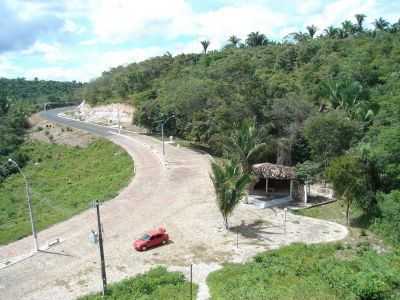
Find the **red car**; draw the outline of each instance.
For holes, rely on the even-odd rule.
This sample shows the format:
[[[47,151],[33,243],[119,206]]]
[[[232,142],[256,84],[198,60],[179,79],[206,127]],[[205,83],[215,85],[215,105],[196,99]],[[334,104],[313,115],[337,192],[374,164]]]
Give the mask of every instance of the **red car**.
[[[168,243],[169,239],[169,237],[167,233],[166,232],[165,228],[160,227],[160,228],[152,230],[146,233],[140,238],[134,241],[133,244],[134,248],[139,251],[144,251],[150,248],[154,247]]]

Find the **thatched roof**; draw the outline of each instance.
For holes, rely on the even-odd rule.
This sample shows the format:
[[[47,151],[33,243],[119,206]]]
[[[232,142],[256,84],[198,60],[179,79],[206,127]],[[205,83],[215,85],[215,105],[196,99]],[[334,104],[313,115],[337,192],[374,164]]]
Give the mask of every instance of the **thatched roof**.
[[[257,164],[252,166],[253,171],[257,176],[265,178],[287,180],[296,178],[295,169],[292,167],[268,163],[260,163],[262,164]]]

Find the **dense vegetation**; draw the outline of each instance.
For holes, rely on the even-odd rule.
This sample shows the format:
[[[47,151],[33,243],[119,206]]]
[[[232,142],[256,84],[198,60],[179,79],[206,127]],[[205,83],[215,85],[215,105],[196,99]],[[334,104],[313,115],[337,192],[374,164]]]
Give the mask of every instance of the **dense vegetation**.
[[[352,248],[345,248],[341,245],[305,245],[299,244],[257,255],[252,261],[245,264],[228,264],[222,269],[210,274],[207,280],[213,300],[234,299],[256,300],[261,299],[283,299],[287,300],[314,299],[346,300],[355,299],[398,299],[400,295],[400,277],[398,271],[400,267],[400,257],[394,254],[379,255],[369,249],[368,245],[361,244]]]
[[[28,127],[27,118],[32,112],[42,109],[44,103],[52,102],[57,103],[68,101],[73,101],[77,96],[77,90],[82,87],[82,83],[35,80],[31,81],[23,79],[10,79],[0,78],[0,182],[15,170],[11,168],[5,163],[8,157],[11,157],[23,166],[29,158],[21,154],[18,150],[19,147],[24,140],[25,129]]]
[[[154,299],[161,300],[168,300],[172,299],[179,300],[183,300],[190,299],[190,284],[185,279],[182,273],[174,272],[168,272],[164,267],[157,267],[144,274],[132,278],[126,279],[110,286],[105,297],[99,294],[86,296],[78,299],[83,300],[94,300],[98,299],[115,300],[126,300],[130,299],[141,300],[150,300]],[[197,286],[193,286],[193,299],[196,299]]]
[[[252,32],[243,43],[233,35],[226,46],[218,51],[206,51],[210,43],[203,41],[203,54],[184,54],[173,57],[169,54],[126,66],[112,69],[85,87],[83,91],[85,98],[92,103],[119,101],[123,100],[134,104],[137,109],[134,121],[153,130],[158,128],[160,119],[175,115],[167,124],[169,133],[208,146],[214,154],[222,155],[224,151],[224,137],[232,135],[232,129],[244,120],[255,121],[259,144],[266,143],[268,150],[257,160],[296,166],[301,179],[309,181],[324,179],[332,182],[338,197],[347,201],[350,220],[352,206],[358,205],[382,233],[392,240],[400,240],[396,222],[400,208],[400,199],[397,191],[400,187],[400,79],[400,22],[390,24],[382,18],[375,20],[373,29],[364,28],[365,15],[356,15],[354,21],[345,20],[341,26],[327,28],[317,37],[315,26],[308,26],[306,32],[293,33],[281,42],[270,41],[263,33]]]
[[[30,183],[33,207],[38,231],[66,219],[83,210],[90,208],[92,201],[97,200],[103,201],[115,197],[120,189],[125,186],[132,176],[133,170],[132,161],[128,154],[119,147],[110,142],[103,140],[94,141],[86,148],[73,147],[39,142],[24,143],[19,151],[25,156],[31,158],[23,170]],[[18,174],[13,174],[4,180],[0,185],[0,244],[4,244],[30,234],[31,230],[27,207],[24,182],[22,177]]]
[[[11,102],[17,102],[22,101],[24,105],[31,104],[39,104],[47,102],[71,101],[77,98],[76,90],[84,85],[76,81],[68,82],[37,80],[39,79],[31,80],[25,80],[24,78],[12,79],[0,78],[0,89],[3,98],[6,97]]]

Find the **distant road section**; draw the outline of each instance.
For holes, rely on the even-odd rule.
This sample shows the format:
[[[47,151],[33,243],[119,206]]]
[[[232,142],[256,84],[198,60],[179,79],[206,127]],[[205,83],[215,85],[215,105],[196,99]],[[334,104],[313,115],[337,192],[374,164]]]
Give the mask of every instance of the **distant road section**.
[[[107,137],[111,135],[110,131],[117,132],[117,130],[113,128],[108,128],[100,126],[95,125],[90,123],[76,121],[60,117],[57,115],[63,112],[73,109],[74,107],[67,107],[61,108],[51,110],[43,111],[39,113],[40,116],[50,121],[67,126],[73,127],[79,129],[84,130],[93,134],[104,137]]]

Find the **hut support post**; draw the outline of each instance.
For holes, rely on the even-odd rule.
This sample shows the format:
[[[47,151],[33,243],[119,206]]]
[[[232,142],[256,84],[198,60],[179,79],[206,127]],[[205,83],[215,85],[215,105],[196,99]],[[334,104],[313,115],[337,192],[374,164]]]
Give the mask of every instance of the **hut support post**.
[[[305,183],[304,186],[304,204],[307,204],[307,199],[308,195],[307,190],[307,183]]]
[[[290,180],[290,199],[293,200],[293,180]]]
[[[268,195],[268,178],[264,179],[266,180],[266,189],[265,192],[266,190],[266,195]]]

